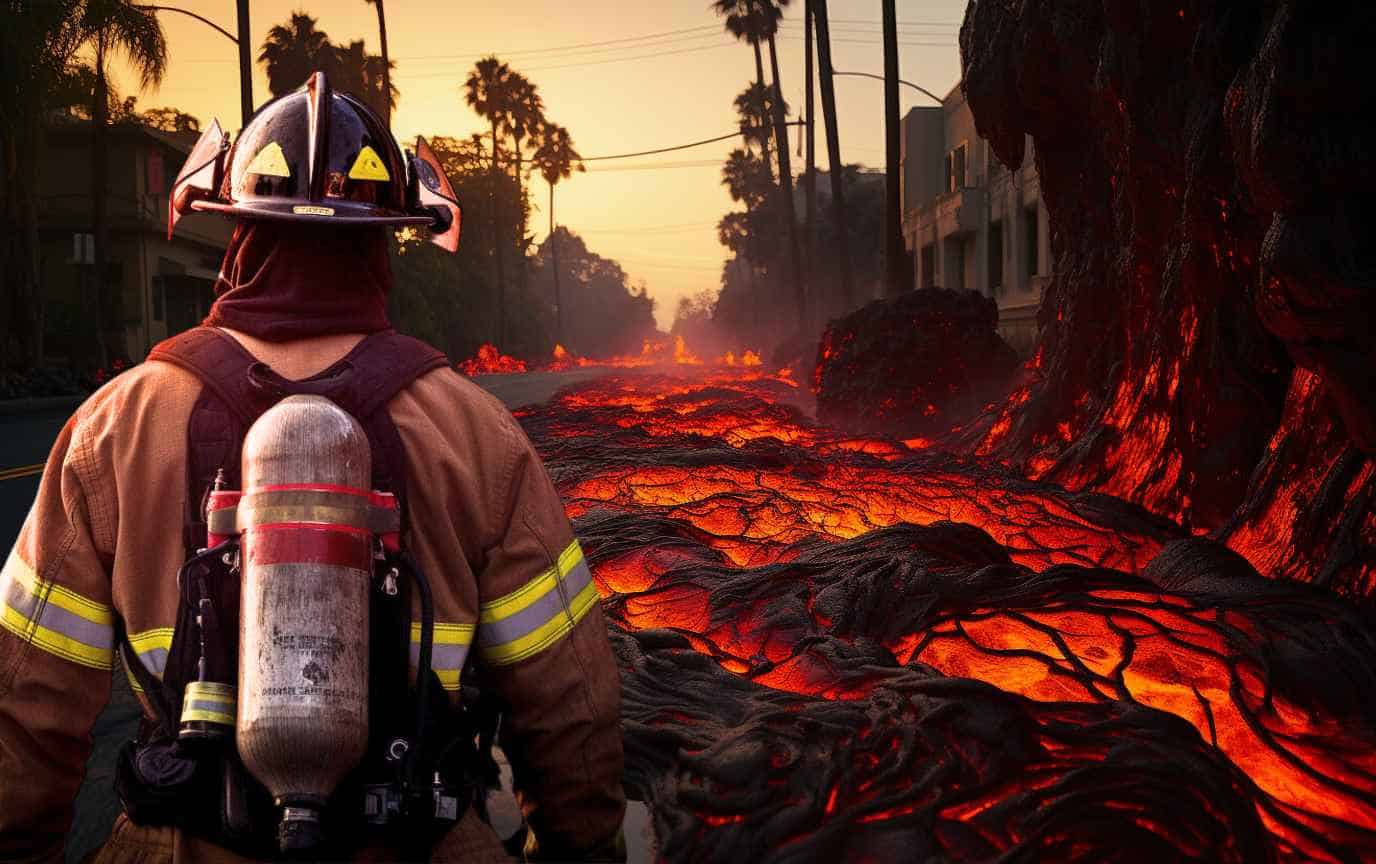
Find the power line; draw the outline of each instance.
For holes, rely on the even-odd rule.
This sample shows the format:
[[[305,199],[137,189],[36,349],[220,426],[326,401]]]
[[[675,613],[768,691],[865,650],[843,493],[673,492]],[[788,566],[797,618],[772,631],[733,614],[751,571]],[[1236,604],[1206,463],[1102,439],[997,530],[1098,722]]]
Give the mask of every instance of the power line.
[[[640,156],[652,155],[686,149],[726,140],[740,136],[750,131],[766,131],[764,130],[739,130],[720,136],[680,145],[625,154],[610,155],[590,157],[583,157],[578,161],[585,162],[600,161],[629,158]],[[803,125],[803,121],[787,121],[784,126],[796,126]]]
[[[640,55],[591,61],[577,62],[533,68],[525,71],[531,72],[544,71],[621,62],[654,58],[732,47],[734,43],[722,43],[716,44]]]
[[[512,55],[499,52],[468,52],[444,56],[436,55],[418,62],[427,63],[442,62],[446,63],[461,62],[475,53],[488,54],[498,54],[513,65],[528,62],[548,62],[570,60],[583,60],[650,48],[666,48],[671,46],[695,43],[702,44],[704,40],[711,40],[726,44],[732,44],[723,38],[724,34],[713,31],[681,36],[670,37],[612,46],[569,49],[541,53],[540,56],[530,55]]]
[[[551,53],[654,39],[690,33],[721,30],[717,25],[706,25],[697,27],[679,29],[616,39],[531,49],[507,49],[487,52],[489,53],[513,55]],[[457,59],[459,55],[451,54],[447,55],[424,55],[409,57],[399,57],[396,59],[417,60]]]
[[[720,167],[722,163],[718,160],[698,160],[694,161],[660,162],[592,168],[589,173],[614,173],[628,171],[715,167]]]

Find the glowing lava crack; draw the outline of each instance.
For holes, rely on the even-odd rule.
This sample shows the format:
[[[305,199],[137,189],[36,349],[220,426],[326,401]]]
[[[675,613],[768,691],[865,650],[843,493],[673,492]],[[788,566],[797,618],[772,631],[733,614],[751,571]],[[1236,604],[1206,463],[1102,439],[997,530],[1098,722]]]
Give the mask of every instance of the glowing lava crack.
[[[818,427],[789,405],[792,382],[745,370],[733,376],[684,379],[648,375],[596,381],[520,414],[567,502],[597,579],[622,665],[628,784],[652,809],[661,855],[673,861],[1107,860],[1346,861],[1376,856],[1376,639],[1370,622],[1352,603],[1306,586],[1264,580],[1239,555],[1114,498],[1026,481],[991,461],[963,459],[883,439],[858,439]]]

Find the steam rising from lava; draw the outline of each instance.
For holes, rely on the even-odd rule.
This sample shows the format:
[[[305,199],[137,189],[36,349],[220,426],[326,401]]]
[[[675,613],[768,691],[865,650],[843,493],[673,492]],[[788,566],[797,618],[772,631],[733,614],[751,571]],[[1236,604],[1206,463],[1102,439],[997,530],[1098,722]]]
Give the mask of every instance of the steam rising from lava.
[[[671,860],[1143,860],[1354,860],[1376,849],[1376,645],[1371,625],[1348,602],[1307,587],[1262,580],[1243,558],[1120,499],[1029,481],[982,457],[963,459],[886,439],[850,437],[816,426],[791,405],[797,388],[754,370],[685,379],[646,375],[598,380],[520,414],[567,501],[612,622],[623,678],[629,784],[650,803],[662,854]]]

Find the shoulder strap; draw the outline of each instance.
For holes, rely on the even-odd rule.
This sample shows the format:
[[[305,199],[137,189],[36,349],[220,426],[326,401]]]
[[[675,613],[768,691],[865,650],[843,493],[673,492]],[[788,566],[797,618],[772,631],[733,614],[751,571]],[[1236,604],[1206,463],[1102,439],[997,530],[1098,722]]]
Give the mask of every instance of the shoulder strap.
[[[148,359],[172,363],[194,373],[245,426],[249,425],[264,411],[280,398],[257,385],[248,373],[259,362],[237,340],[217,329],[202,326],[191,329],[161,342],[151,350]]]
[[[341,363],[348,363],[351,368],[322,393],[345,409],[362,424],[368,436],[373,456],[373,484],[376,489],[392,492],[397,498],[404,532],[409,523],[406,488],[405,452],[398,432],[386,408],[393,397],[427,372],[448,365],[448,358],[440,351],[419,340],[389,330],[370,334]]]
[[[353,366],[350,376],[334,394],[338,403],[358,419],[363,420],[386,406],[395,395],[425,373],[448,364],[448,358],[440,351],[419,340],[389,330],[372,334],[361,341],[345,360]]]
[[[395,493],[406,525],[404,453],[399,435],[384,408],[393,397],[417,378],[448,363],[446,355],[423,342],[388,329],[367,336],[336,364],[309,379],[293,382],[275,374],[228,334],[214,328],[197,327],[157,344],[148,358],[171,363],[194,373],[205,387],[192,412],[188,429],[188,491],[185,538],[188,556],[206,543],[202,500],[217,471],[223,469],[232,489],[240,486],[239,457],[244,436],[256,418],[287,394],[310,393],[326,396],[359,420],[368,434],[374,457],[373,488]]]

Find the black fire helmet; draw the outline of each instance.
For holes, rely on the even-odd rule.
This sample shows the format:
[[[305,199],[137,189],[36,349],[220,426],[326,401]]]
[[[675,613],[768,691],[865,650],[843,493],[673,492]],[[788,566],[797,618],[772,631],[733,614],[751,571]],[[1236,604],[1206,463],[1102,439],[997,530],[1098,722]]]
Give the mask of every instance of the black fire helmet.
[[[431,241],[452,252],[457,250],[462,212],[444,170],[423,138],[418,137],[414,153],[404,154],[382,120],[360,100],[349,93],[332,91],[323,72],[316,71],[303,86],[260,107],[231,145],[217,120],[212,122],[193,148],[175,182],[169,198],[169,240],[180,217],[191,211],[217,211],[242,217],[346,225],[413,225],[429,227]]]

